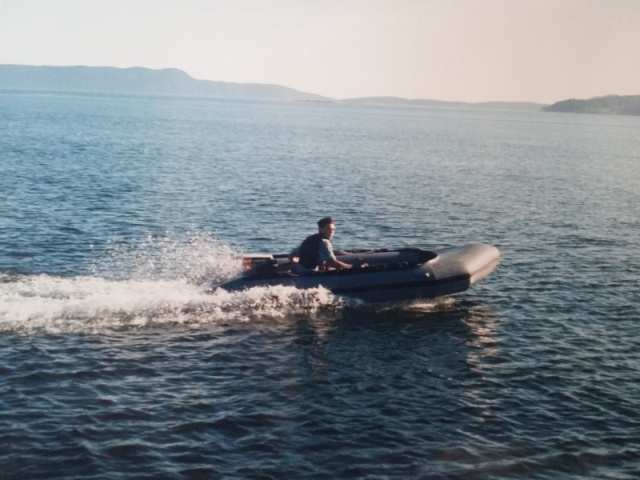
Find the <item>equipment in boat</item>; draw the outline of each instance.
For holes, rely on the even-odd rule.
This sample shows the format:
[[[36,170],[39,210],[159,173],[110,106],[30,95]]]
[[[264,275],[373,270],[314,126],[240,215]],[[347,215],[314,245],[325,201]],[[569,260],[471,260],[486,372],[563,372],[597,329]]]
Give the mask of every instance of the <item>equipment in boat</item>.
[[[244,257],[243,264],[247,269],[239,276],[214,287],[230,291],[237,291],[257,287],[280,285],[304,289],[324,287],[336,295],[351,297],[371,302],[405,301],[437,297],[462,292],[487,277],[499,263],[500,253],[496,247],[486,244],[473,244],[431,251],[416,248],[341,251],[337,259],[356,266],[350,269],[305,270],[290,262],[288,255],[253,255]]]

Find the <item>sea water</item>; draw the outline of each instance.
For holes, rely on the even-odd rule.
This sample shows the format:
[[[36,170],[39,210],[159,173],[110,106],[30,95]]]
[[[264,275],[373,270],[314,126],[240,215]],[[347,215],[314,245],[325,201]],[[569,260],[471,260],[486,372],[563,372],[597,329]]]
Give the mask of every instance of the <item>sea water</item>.
[[[640,118],[479,109],[372,106],[326,103],[231,102],[207,99],[2,92],[0,96],[0,478],[637,478],[640,474],[640,357],[638,273],[640,269]],[[323,289],[266,288],[237,293],[206,293],[211,285],[237,274],[242,253],[285,253],[314,231],[316,220],[329,214],[337,221],[336,248],[421,246],[428,249],[486,241],[501,249],[502,263],[486,281],[463,294],[427,302],[377,306],[335,297]]]

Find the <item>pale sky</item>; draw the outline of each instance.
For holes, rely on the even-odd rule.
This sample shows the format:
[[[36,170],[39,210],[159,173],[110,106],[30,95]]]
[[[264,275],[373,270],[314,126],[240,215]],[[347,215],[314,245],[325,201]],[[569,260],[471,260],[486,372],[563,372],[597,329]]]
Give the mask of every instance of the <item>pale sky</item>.
[[[586,98],[610,94],[640,94],[640,0],[0,0],[0,64],[117,66],[121,67],[178,68],[199,79],[235,82],[272,83],[338,99],[368,96],[383,96],[460,101],[529,101],[549,103],[568,98]]]

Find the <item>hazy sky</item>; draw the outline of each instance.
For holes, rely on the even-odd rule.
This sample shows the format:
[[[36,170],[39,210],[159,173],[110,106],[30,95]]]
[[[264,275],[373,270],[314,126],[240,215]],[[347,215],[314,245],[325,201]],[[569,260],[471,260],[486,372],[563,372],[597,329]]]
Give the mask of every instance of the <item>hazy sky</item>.
[[[548,103],[567,98],[584,98],[609,94],[640,94],[640,0],[0,0],[0,64],[178,67],[198,79],[277,84],[338,99],[365,96],[384,96],[469,101],[533,101]]]

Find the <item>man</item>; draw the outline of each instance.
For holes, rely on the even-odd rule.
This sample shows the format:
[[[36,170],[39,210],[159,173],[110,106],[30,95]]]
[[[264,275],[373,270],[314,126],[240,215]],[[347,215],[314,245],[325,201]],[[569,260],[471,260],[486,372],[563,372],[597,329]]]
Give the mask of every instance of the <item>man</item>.
[[[299,248],[293,251],[290,257],[293,263],[297,262],[306,269],[316,269],[318,266],[322,267],[338,269],[346,269],[354,267],[347,263],[337,260],[332,248],[331,239],[335,232],[335,225],[332,217],[324,217],[318,221],[318,233],[310,236],[303,241]]]

